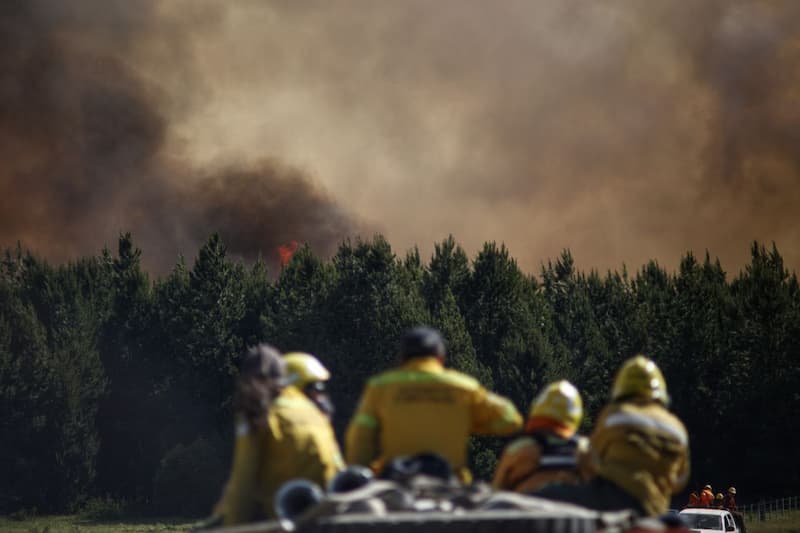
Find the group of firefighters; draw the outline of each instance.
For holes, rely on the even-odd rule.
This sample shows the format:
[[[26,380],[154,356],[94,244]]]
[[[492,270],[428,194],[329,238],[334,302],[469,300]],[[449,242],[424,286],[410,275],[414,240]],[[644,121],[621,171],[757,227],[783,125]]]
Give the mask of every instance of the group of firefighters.
[[[692,508],[705,508],[726,510],[730,512],[735,522],[740,529],[741,533],[746,533],[746,526],[744,520],[744,515],[738,509],[736,502],[736,488],[732,486],[728,488],[726,494],[718,493],[714,494],[711,484],[707,484],[699,491],[694,491],[690,493],[687,507]]]
[[[266,343],[248,349],[243,358],[236,391],[236,439],[231,473],[215,512],[228,525],[274,516],[273,500],[281,484],[301,477],[328,488],[346,464],[367,467],[378,475],[399,458],[423,455],[444,458],[462,484],[473,480],[466,463],[469,435],[519,436],[504,449],[493,477],[493,487],[576,504],[602,511],[632,509],[643,516],[659,516],[667,511],[672,495],[685,488],[689,477],[688,433],[681,421],[668,411],[669,397],[664,377],[655,363],[641,355],[625,361],[615,376],[609,403],[601,411],[588,438],[576,433],[583,416],[582,399],[577,389],[565,379],[547,385],[533,401],[525,421],[510,400],[485,389],[475,378],[445,367],[445,344],[439,332],[423,325],[405,333],[399,344],[400,365],[369,379],[345,435],[345,457],[341,455],[330,421],[333,409],[325,388],[331,374],[314,356],[304,353],[281,354]]]
[[[730,511],[738,511],[736,503],[736,488],[732,486],[728,488],[727,493],[724,495],[721,493],[714,494],[711,484],[706,484],[699,493],[696,491],[690,493],[689,500],[687,507],[712,508],[724,509]]]

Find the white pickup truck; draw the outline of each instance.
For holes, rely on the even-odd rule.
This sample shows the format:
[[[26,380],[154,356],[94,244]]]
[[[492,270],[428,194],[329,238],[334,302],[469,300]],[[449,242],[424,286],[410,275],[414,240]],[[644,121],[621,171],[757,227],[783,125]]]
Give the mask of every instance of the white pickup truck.
[[[687,523],[689,528],[692,533],[718,533],[722,532],[731,533],[742,533],[735,522],[733,517],[729,511],[722,509],[694,508],[687,508],[680,511],[680,515]]]

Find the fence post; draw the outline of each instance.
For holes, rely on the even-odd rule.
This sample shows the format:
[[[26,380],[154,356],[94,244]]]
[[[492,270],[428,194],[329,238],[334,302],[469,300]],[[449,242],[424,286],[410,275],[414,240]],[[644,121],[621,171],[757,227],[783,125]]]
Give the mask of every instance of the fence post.
[[[766,517],[765,516],[764,503],[762,499],[758,504],[758,517],[759,521],[765,521]]]

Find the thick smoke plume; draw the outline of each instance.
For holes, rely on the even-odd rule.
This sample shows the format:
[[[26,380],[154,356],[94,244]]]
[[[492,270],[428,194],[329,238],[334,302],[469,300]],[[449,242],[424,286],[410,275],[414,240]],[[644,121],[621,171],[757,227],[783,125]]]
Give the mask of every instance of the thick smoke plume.
[[[235,148],[246,153],[265,143],[279,148],[288,158],[309,161],[335,195],[367,219],[379,220],[394,245],[400,249],[418,243],[424,247],[450,233],[473,251],[487,240],[504,240],[524,267],[535,272],[539,264],[569,246],[583,267],[637,266],[650,257],[674,267],[683,252],[708,250],[733,271],[746,262],[750,240],[775,241],[791,265],[800,266],[800,187],[798,137],[800,130],[800,3],[792,0],[706,0],[702,2],[618,0],[606,2],[560,0],[484,2],[480,0],[408,1],[400,2],[351,2],[332,8],[326,1],[279,4],[237,3],[229,9],[217,40],[203,48],[205,62],[242,84],[215,83],[218,108],[188,122],[198,154]],[[245,122],[227,141],[204,133],[228,121],[246,107],[281,127],[272,131]]]
[[[157,41],[173,70],[184,68],[183,77],[197,80],[191,69],[192,55],[184,48],[190,29],[212,27],[218,12],[208,7],[190,22],[160,17],[153,2],[87,1],[72,2],[19,0],[0,3],[0,196],[0,244],[9,245],[18,240],[58,261],[96,251],[105,243],[112,244],[121,231],[132,231],[150,265],[162,271],[174,264],[180,253],[191,254],[213,232],[219,232],[232,254],[251,259],[260,254],[277,264],[277,247],[292,240],[308,241],[317,252],[328,253],[353,229],[352,220],[303,173],[269,158],[238,165],[218,165],[212,170],[201,169],[170,148],[168,116],[198,97],[189,93],[181,104],[172,103],[161,87],[139,72],[134,63],[140,42]],[[202,93],[202,85],[194,85],[194,91]]]
[[[209,232],[217,229],[236,252],[246,257],[298,239],[324,253],[355,228],[354,219],[384,232],[397,250],[420,244],[423,252],[450,232],[473,253],[485,240],[505,241],[527,271],[570,247],[583,267],[637,266],[652,257],[674,268],[682,252],[708,250],[733,271],[746,262],[750,240],[775,241],[791,267],[800,265],[800,3],[793,0],[708,0],[701,2],[618,0],[597,3],[580,0],[460,0],[348,3],[181,0],[158,2],[3,2],[0,65],[0,190],[3,200],[0,241],[22,240],[58,258],[93,249],[121,229],[132,229],[146,252],[173,262],[176,250],[188,252]],[[225,163],[236,157],[237,170]]]

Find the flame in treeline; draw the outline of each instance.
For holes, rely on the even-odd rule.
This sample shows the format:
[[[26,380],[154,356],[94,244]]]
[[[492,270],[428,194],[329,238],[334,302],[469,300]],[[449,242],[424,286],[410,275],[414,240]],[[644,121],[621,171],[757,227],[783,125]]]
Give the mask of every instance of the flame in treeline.
[[[274,250],[294,235],[309,243],[318,253],[328,253],[353,230],[352,218],[332,201],[307,174],[276,159],[262,158],[255,162],[216,165],[201,170],[180,152],[180,145],[168,143],[171,127],[168,110],[175,112],[176,100],[130,64],[138,45],[145,45],[159,25],[169,25],[169,31],[158,33],[159,54],[165,54],[172,70],[189,69],[193,59],[186,45],[192,25],[205,24],[200,16],[186,22],[161,18],[156,1],[84,0],[77,2],[38,0],[10,0],[0,3],[0,209],[0,245],[22,244],[57,261],[97,252],[104,242],[113,248],[118,234],[130,230],[137,245],[143,248],[145,263],[162,271],[174,265],[180,252],[191,257],[210,234],[218,231],[233,256],[255,259],[261,252],[275,265],[281,258]],[[181,102],[187,105],[204,90],[201,85],[185,87]],[[207,8],[206,19],[213,21],[215,8]]]
[[[294,240],[288,243],[278,246],[277,251],[280,261],[282,267],[285,267],[289,262],[297,250],[299,245],[297,241]]]

